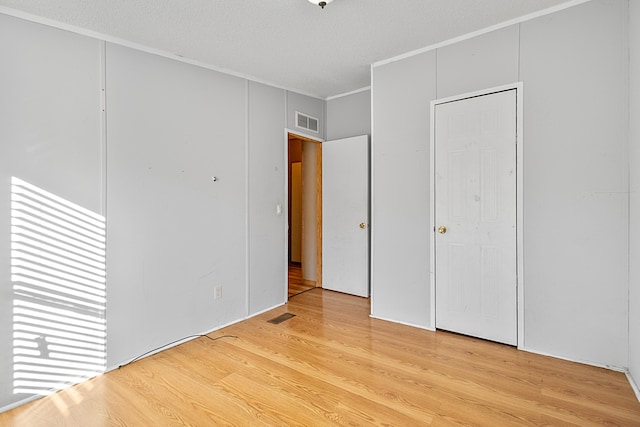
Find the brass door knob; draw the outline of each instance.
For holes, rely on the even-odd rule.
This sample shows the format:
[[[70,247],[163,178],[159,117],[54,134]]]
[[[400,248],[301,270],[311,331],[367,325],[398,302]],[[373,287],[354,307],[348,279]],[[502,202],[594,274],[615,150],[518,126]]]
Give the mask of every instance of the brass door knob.
[[[367,225],[365,224],[367,223],[362,222],[364,223],[360,223],[359,227],[362,229],[365,229]]]
[[[447,230],[448,229],[444,226],[440,226],[438,229],[438,232],[441,234],[445,234]]]

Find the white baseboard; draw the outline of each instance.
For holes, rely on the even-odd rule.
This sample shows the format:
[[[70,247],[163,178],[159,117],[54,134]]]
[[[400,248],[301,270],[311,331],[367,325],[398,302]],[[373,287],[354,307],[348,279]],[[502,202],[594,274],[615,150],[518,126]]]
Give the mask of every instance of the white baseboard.
[[[403,325],[425,330],[434,331],[435,333],[435,329],[433,328],[422,325],[418,325],[410,323],[395,320],[377,316],[376,316],[372,314],[371,313],[370,318],[381,320]]]
[[[286,305],[286,301],[275,305],[271,307],[265,309],[252,314],[248,316],[241,320],[246,320],[272,310],[279,307]],[[234,324],[240,322],[238,321],[231,323]],[[229,326],[231,325],[226,325]]]
[[[629,371],[627,370],[625,373],[630,384],[639,402],[640,402],[640,388]]]
[[[519,348],[519,350],[572,362],[578,363],[625,373],[630,385],[639,401],[640,401],[640,388],[628,370],[629,369],[582,360],[578,360],[525,348]],[[243,321],[254,317],[284,305],[286,303],[280,303],[240,319],[232,321],[200,334],[193,334],[200,336],[209,334]],[[18,407],[44,397],[40,395],[34,395],[0,408],[0,413],[11,410]],[[376,316],[370,314],[370,318],[386,321],[416,328],[435,332],[434,328],[408,323]],[[189,337],[151,352],[138,360],[148,357],[196,338],[194,337]],[[123,364],[118,364],[114,366],[108,367],[105,373],[116,369],[129,362],[123,362]]]
[[[232,325],[259,315],[284,305],[286,304],[283,302],[255,313],[219,326],[211,330],[206,331],[199,334],[193,334],[193,335],[157,349],[143,356],[132,360],[140,360],[179,345],[203,335],[207,335]],[[46,396],[40,395],[34,395],[0,408],[0,413],[11,410],[23,405],[39,399]],[[106,373],[114,370],[129,363],[127,360],[120,363],[109,367],[108,366],[104,373]],[[58,391],[56,390],[52,390],[52,394]],[[69,384],[70,387],[76,384]]]
[[[586,360],[575,359],[539,351],[527,348],[522,348],[518,347],[518,350],[549,357],[596,367],[624,373],[639,402],[640,402],[640,388],[638,384],[630,373],[628,369],[616,366],[603,364]],[[372,315],[369,316],[372,318],[418,328],[431,331],[435,331],[434,328],[427,327],[385,318]]]
[[[10,404],[1,408],[0,409],[0,413],[8,411],[16,408],[23,405],[42,398],[46,396],[40,395],[34,395],[27,398]]]
[[[630,385],[635,394],[635,395],[640,403],[640,388],[632,376],[627,368],[623,368],[611,365],[607,365],[594,362],[590,361],[580,360],[564,357],[525,348],[518,348],[518,350],[526,351],[532,353],[555,358],[568,361],[606,369],[614,371],[621,372],[625,374]]]
[[[283,302],[255,313],[227,323],[210,330],[205,331],[198,334],[193,334],[193,335],[159,348],[137,359],[131,359],[137,361],[182,344],[189,341],[197,338],[203,335],[207,335],[222,329],[259,315],[284,305],[286,304]],[[130,363],[130,361],[124,361],[116,365],[108,367],[105,372],[108,372]]]
[[[586,360],[571,358],[535,350],[526,347],[524,348],[518,348],[518,350],[524,351],[544,356],[546,356],[571,362],[578,363],[595,367],[602,368],[614,371],[625,373],[627,372],[627,368],[614,366],[615,365],[608,365]]]

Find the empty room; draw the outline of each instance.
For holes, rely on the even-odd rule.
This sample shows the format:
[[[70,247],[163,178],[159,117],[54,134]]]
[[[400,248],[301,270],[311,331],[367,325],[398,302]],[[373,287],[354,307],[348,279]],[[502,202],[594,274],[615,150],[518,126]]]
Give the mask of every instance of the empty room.
[[[640,425],[640,2],[633,0],[328,0],[233,0],[153,1],[0,0],[0,426],[328,425],[481,425]]]

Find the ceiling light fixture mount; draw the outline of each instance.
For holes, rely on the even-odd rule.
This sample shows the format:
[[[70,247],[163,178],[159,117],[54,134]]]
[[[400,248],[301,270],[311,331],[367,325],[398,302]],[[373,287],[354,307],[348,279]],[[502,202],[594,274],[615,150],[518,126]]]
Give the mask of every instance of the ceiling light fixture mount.
[[[334,0],[318,1],[320,0],[308,0],[312,3],[321,7],[323,10],[325,6],[326,6]]]

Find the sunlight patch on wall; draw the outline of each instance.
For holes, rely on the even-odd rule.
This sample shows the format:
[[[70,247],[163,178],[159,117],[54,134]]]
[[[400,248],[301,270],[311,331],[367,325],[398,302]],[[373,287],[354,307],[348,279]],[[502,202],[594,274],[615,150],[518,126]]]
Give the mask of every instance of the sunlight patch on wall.
[[[106,246],[105,218],[86,209],[17,178],[13,177],[11,183],[11,279],[13,287],[13,343],[14,393],[48,394],[104,372],[106,361],[106,322],[105,318],[106,290],[105,250]]]

